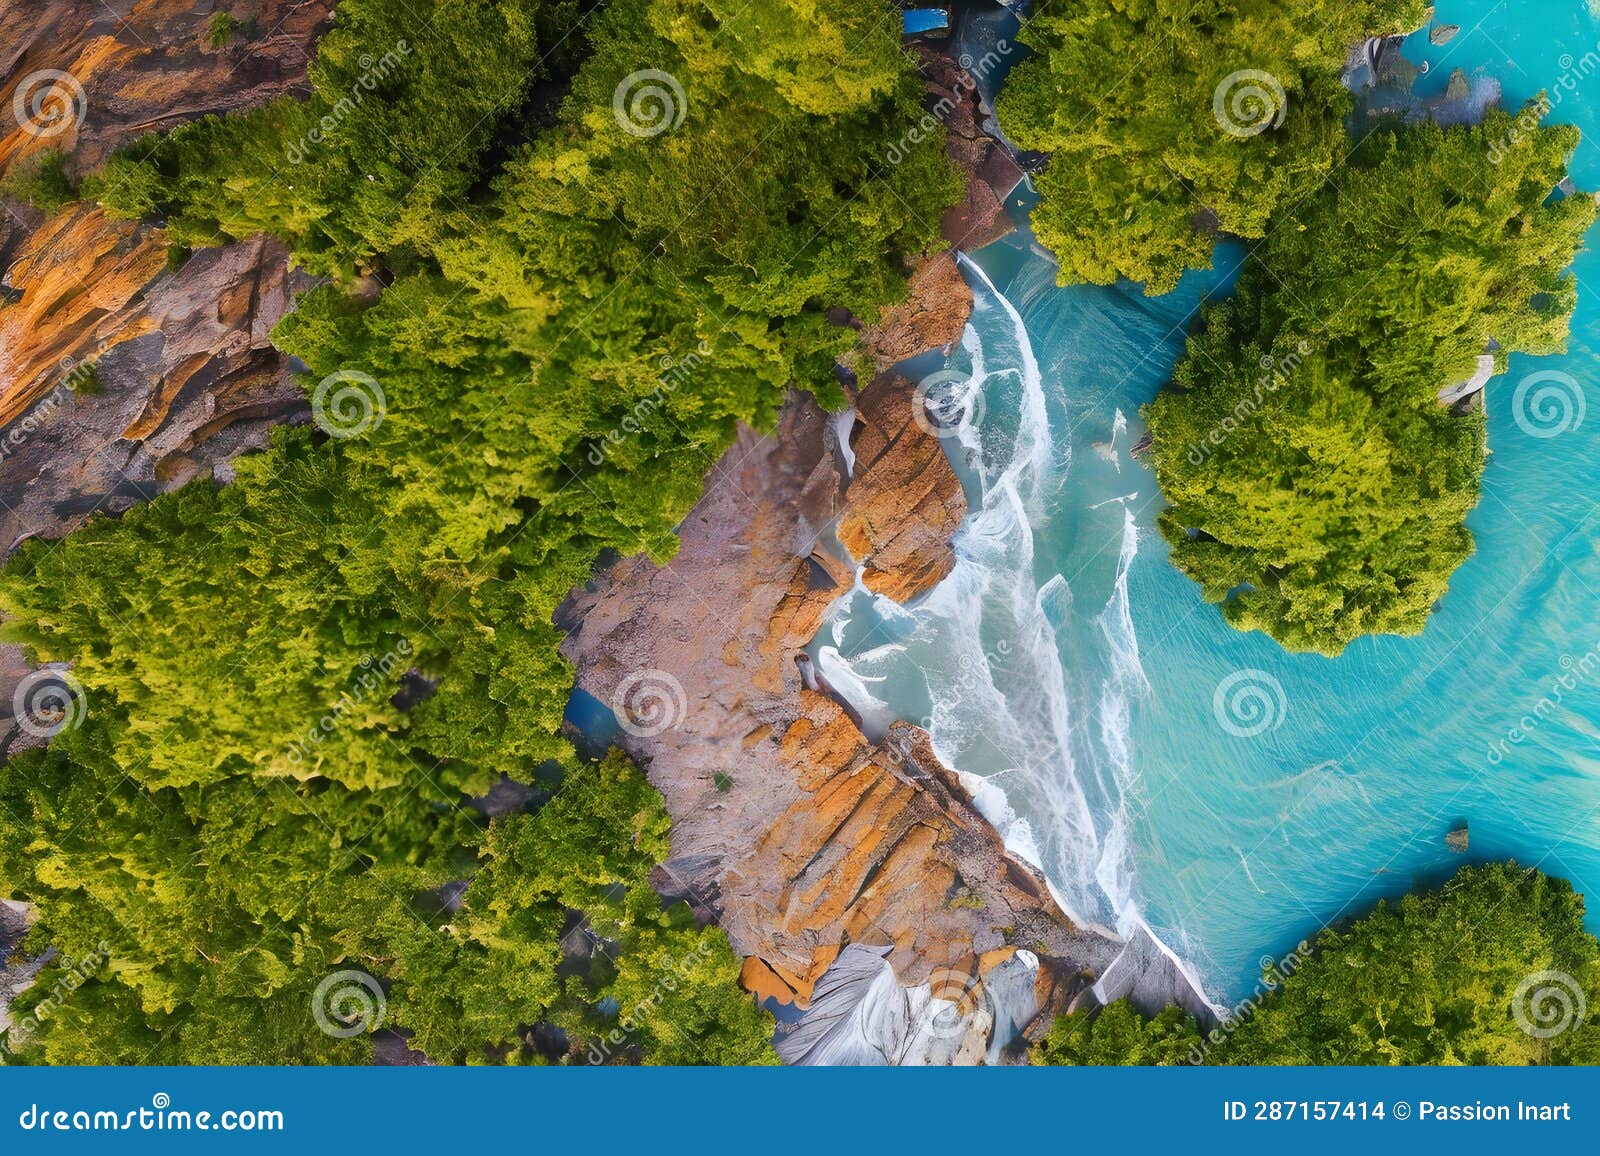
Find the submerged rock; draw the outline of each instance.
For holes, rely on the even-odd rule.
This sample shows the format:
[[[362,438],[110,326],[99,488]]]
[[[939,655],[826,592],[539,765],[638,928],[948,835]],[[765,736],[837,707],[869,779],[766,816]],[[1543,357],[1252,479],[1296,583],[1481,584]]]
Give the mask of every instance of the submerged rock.
[[[1446,833],[1445,842],[1452,851],[1461,854],[1467,853],[1469,847],[1469,827],[1464,821],[1457,827]]]
[[[1453,40],[1460,31],[1460,26],[1455,24],[1441,24],[1430,30],[1429,37],[1430,43],[1435,46],[1442,46]]]

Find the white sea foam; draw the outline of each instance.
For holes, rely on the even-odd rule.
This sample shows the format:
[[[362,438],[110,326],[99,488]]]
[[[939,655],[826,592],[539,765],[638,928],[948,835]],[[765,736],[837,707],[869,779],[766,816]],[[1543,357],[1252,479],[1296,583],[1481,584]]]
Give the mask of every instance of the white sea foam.
[[[1123,504],[1116,568],[1108,592],[1089,577],[1082,593],[1063,575],[1037,575],[1035,531],[1057,515],[1071,460],[1066,429],[1052,426],[1051,407],[1021,314],[964,255],[960,265],[974,288],[974,312],[958,352],[984,396],[981,418],[968,430],[957,459],[977,500],[953,543],[957,564],[941,584],[911,607],[900,607],[859,590],[835,609],[832,636],[837,648],[852,638],[855,655],[846,662],[833,647],[819,652],[819,668],[866,716],[888,717],[893,704],[927,700],[927,725],[936,754],[959,774],[980,813],[997,829],[1008,850],[1041,869],[1056,900],[1073,920],[1143,944],[1138,952],[1171,956],[1186,976],[1193,975],[1148,929],[1138,906],[1129,812],[1139,789],[1131,735],[1136,703],[1150,692],[1131,614],[1128,584],[1139,549],[1139,530],[1130,504]],[[1111,446],[1126,436],[1127,420],[1119,410],[1111,420]]]

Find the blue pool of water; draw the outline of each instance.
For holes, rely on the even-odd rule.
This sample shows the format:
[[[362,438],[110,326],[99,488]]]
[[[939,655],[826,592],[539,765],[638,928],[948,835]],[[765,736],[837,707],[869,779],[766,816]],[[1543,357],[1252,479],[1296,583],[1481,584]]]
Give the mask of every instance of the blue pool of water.
[[[903,19],[904,34],[911,35],[945,28],[948,24],[948,15],[945,10],[936,8],[906,9]]]
[[[1236,633],[1171,564],[1154,522],[1161,503],[1152,475],[1127,452],[1144,428],[1137,415],[1168,377],[1194,310],[1207,290],[1222,291],[1243,250],[1224,248],[1214,272],[1190,275],[1176,292],[1152,301],[1131,286],[1062,288],[1024,231],[983,252],[967,268],[979,305],[953,367],[981,383],[982,415],[945,441],[973,500],[951,579],[905,609],[859,591],[839,604],[816,644],[820,663],[865,703],[924,724],[1014,846],[1042,865],[1063,904],[1079,918],[1126,928],[1142,919],[1193,966],[1213,996],[1225,1002],[1249,990],[1263,957],[1282,952],[1336,918],[1449,874],[1463,862],[1512,857],[1569,879],[1591,897],[1590,930],[1600,927],[1600,396],[1600,256],[1585,251],[1575,264],[1581,295],[1567,354],[1537,359],[1519,356],[1487,386],[1490,450],[1481,503],[1468,520],[1478,544],[1421,636],[1362,639],[1337,659],[1287,653],[1263,635]],[[1552,119],[1580,124],[1586,137],[1571,165],[1579,188],[1600,189],[1600,67],[1579,77],[1585,53],[1600,53],[1600,24],[1581,0],[1515,4],[1441,0],[1436,18],[1463,26],[1448,46],[1412,36],[1406,53],[1432,63],[1427,83],[1442,85],[1453,67],[1497,76],[1509,106],[1571,81]],[[1512,417],[1516,383],[1536,369],[1568,372],[1585,389],[1588,419],[1556,437],[1533,438]],[[1218,692],[1264,684],[1276,724],[1259,732],[1217,709]],[[1445,845],[1445,832],[1467,823],[1471,848],[1464,858]]]

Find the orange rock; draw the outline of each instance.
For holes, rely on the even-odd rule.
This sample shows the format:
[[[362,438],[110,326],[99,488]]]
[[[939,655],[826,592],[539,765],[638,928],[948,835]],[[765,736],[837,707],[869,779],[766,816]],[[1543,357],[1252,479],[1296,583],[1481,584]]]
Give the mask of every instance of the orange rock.
[[[952,252],[944,251],[921,262],[912,274],[907,302],[884,310],[879,321],[861,331],[861,344],[880,371],[918,354],[933,349],[948,349],[960,339],[972,308],[972,292],[960,273]]]
[[[852,445],[857,459],[837,531],[841,542],[867,568],[862,580],[871,591],[903,602],[927,591],[948,575],[955,562],[949,540],[968,513],[964,493],[939,438],[913,419],[912,383],[892,375],[881,375],[857,400],[858,423]]]

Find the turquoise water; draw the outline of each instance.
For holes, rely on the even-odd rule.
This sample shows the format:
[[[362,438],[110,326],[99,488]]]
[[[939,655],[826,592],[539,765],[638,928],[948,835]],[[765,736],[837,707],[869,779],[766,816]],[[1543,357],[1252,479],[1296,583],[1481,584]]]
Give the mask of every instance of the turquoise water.
[[[920,602],[903,609],[859,591],[840,605],[818,641],[819,663],[867,707],[924,722],[1013,845],[1040,864],[1069,912],[1125,931],[1142,919],[1197,971],[1210,994],[1226,1003],[1251,987],[1263,957],[1282,952],[1335,918],[1451,873],[1462,861],[1512,857],[1566,877],[1592,896],[1590,928],[1600,932],[1600,518],[1600,255],[1579,257],[1580,301],[1568,354],[1539,359],[1518,356],[1487,387],[1491,451],[1481,503],[1468,521],[1478,544],[1420,637],[1362,639],[1338,659],[1288,654],[1262,635],[1236,633],[1171,564],[1154,524],[1160,501],[1152,475],[1127,452],[1143,428],[1137,413],[1167,379],[1195,304],[1224,274],[1193,275],[1167,298],[1145,300],[1133,286],[1056,288],[1053,268],[1021,234],[983,252],[968,270],[979,305],[953,367],[981,383],[981,414],[946,440],[973,502],[954,575]],[[1571,166],[1580,188],[1600,189],[1600,66],[1585,70],[1583,54],[1600,51],[1600,24],[1581,1],[1516,5],[1441,1],[1436,19],[1462,25],[1460,36],[1442,48],[1413,36],[1406,54],[1433,64],[1425,84],[1440,87],[1455,66],[1499,78],[1509,107],[1569,79],[1552,119],[1580,124],[1587,136]],[[1555,437],[1533,437],[1513,419],[1517,383],[1539,369],[1570,373],[1593,405],[1585,420]],[[1464,822],[1471,830],[1467,856],[1449,850],[1444,834]],[[1230,247],[1218,266],[1244,259]]]

